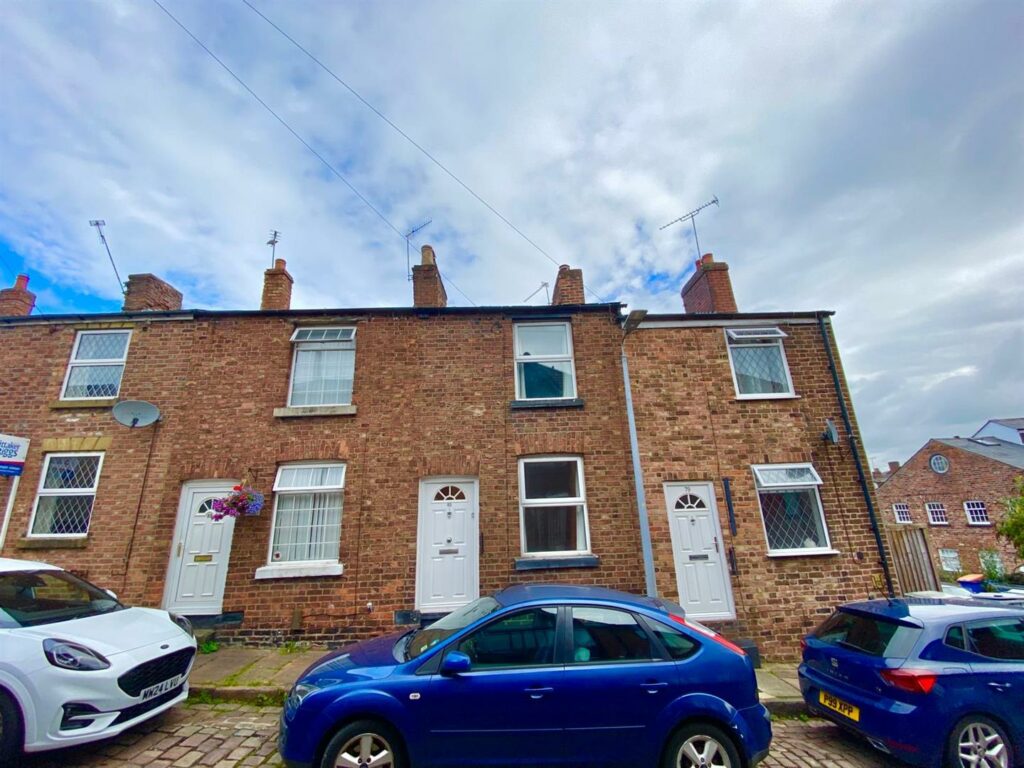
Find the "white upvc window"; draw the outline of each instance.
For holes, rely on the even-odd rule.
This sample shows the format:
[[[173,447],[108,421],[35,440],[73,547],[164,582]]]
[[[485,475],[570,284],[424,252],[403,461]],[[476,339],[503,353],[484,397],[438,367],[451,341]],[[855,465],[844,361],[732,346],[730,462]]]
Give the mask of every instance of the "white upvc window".
[[[271,578],[290,575],[299,576],[335,575],[342,573],[339,558],[344,486],[347,465],[340,463],[298,463],[279,466],[274,485],[274,511],[267,567],[257,569],[256,578]]]
[[[97,331],[79,331],[76,336],[61,392],[61,400],[93,400],[114,398],[118,396],[125,366],[131,334],[131,330],[101,330]]]
[[[929,523],[932,525],[949,525],[947,510],[944,504],[937,502],[928,502],[925,505]]]
[[[822,481],[811,463],[752,465],[769,553],[772,556],[785,556],[833,553],[819,492]]]
[[[958,550],[947,548],[941,548],[938,550],[939,554],[941,567],[944,572],[956,573],[960,572],[962,568]]]
[[[288,407],[310,407],[350,405],[352,398],[355,358],[355,327],[311,327],[296,329],[291,338],[294,348],[288,403]]]
[[[544,556],[553,557],[589,553],[589,530],[582,458],[567,456],[521,458],[519,465],[519,479],[522,552],[524,556]]]
[[[908,524],[912,523],[912,519],[910,509],[908,503],[894,503],[892,507],[896,523],[903,524]]]
[[[984,502],[979,500],[970,500],[964,502],[964,509],[969,525],[976,526],[990,526],[991,522]]]
[[[514,345],[516,398],[520,400],[545,399],[573,399],[577,397],[576,376],[574,362],[571,326],[570,322],[519,323],[514,326]]]
[[[51,537],[78,538],[86,536],[88,532],[104,456],[103,452],[84,452],[80,453],[46,453],[29,529],[29,537]]]
[[[788,336],[777,327],[755,328],[737,327],[725,329],[728,353],[737,399],[766,399],[795,397],[795,393],[782,340]]]

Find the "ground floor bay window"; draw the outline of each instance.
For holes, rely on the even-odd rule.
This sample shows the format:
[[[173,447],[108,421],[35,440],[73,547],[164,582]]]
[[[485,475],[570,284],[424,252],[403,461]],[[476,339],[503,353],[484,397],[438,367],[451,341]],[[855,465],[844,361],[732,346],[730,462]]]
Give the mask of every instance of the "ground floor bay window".
[[[799,464],[758,465],[752,466],[770,556],[824,554],[833,553],[823,512],[819,490],[821,480],[811,463]]]
[[[340,575],[343,570],[339,560],[345,465],[340,463],[296,464],[284,465],[279,468],[274,486],[274,508],[268,564],[256,570],[256,579]]]
[[[519,464],[522,552],[527,557],[555,557],[589,553],[589,538],[582,459],[575,457],[562,457],[523,458]]]

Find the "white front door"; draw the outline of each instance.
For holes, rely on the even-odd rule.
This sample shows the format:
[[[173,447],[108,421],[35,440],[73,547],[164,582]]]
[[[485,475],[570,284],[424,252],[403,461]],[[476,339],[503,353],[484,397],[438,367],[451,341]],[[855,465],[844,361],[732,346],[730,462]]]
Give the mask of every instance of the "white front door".
[[[234,518],[226,517],[219,521],[213,521],[209,515],[213,500],[229,495],[235,482],[219,481],[194,481],[183,484],[165,589],[164,608],[189,615],[215,615],[221,613],[234,524]]]
[[[444,478],[420,481],[417,560],[416,609],[423,613],[449,612],[469,603],[479,597],[477,480],[468,478]]]
[[[679,595],[679,603],[686,609],[686,614],[696,619],[734,619],[735,615],[723,540],[712,485],[708,483],[666,483],[664,488],[669,519]]]

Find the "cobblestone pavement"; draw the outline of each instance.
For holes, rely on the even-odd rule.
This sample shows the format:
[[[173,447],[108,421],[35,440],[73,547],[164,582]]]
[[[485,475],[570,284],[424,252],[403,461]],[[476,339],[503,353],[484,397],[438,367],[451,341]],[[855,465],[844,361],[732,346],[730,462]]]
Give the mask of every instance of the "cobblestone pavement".
[[[278,768],[282,765],[275,746],[279,711],[278,707],[254,707],[236,703],[224,703],[213,705],[196,704],[175,709],[114,739],[98,744],[32,756],[24,762],[24,768],[242,768],[259,767]],[[849,736],[835,726],[820,720],[801,721],[794,719],[774,722],[775,738],[770,756],[763,764],[766,768],[892,768],[884,757],[862,742]]]

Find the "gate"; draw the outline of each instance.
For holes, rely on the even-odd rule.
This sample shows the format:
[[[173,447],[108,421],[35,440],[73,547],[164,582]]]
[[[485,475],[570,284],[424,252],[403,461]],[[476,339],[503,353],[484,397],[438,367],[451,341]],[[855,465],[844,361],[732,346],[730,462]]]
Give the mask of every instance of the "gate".
[[[901,524],[885,526],[890,549],[900,584],[904,593],[919,591],[941,591],[941,585],[930,552],[927,529],[920,525]]]

